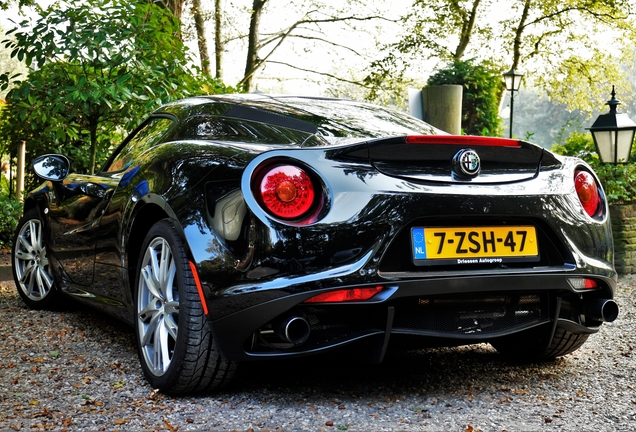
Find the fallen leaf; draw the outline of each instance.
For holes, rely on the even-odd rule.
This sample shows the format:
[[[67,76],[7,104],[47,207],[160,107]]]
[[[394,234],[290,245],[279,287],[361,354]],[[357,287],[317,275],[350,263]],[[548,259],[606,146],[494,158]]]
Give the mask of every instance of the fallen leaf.
[[[172,426],[165,418],[161,419],[163,420],[164,424],[166,427],[170,432],[174,432],[178,430],[180,428]]]
[[[41,412],[37,413],[33,415],[33,418],[42,417],[49,417],[50,415],[50,414],[49,410],[45,407],[43,407]]]

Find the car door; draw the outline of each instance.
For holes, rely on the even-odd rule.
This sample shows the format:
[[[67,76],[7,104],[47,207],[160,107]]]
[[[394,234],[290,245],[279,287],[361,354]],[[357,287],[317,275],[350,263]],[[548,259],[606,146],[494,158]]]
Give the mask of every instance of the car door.
[[[115,193],[122,185],[127,185],[138,169],[135,164],[135,157],[150,146],[156,144],[173,123],[173,119],[161,116],[150,118],[129,136],[115,152],[107,162],[103,171],[95,175],[71,174],[56,186],[55,199],[51,200],[48,216],[51,236],[50,249],[71,282],[87,287],[86,291],[106,297],[112,297],[119,289],[111,283],[119,277],[117,271],[105,272],[112,275],[112,280],[107,283],[101,283],[107,279],[100,276],[100,284],[95,284],[95,264],[98,244],[100,252],[101,263],[115,265],[120,264],[118,251],[115,245],[118,229],[112,227],[120,222],[119,214],[122,201]],[[106,223],[101,222],[107,213]],[[113,197],[117,197],[113,206]]]
[[[120,179],[96,175],[70,174],[60,183],[56,185],[54,197],[49,203],[48,214],[48,221],[50,229],[50,240],[48,246],[52,254],[62,267],[65,275],[71,282],[88,287],[93,282],[94,274],[94,258],[96,241],[100,219],[117,184]]]

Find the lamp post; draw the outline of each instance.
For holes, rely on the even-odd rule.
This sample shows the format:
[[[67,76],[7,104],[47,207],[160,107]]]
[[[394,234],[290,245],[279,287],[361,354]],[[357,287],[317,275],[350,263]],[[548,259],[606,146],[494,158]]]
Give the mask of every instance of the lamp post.
[[[591,132],[601,162],[614,164],[623,163],[628,163],[632,145],[636,129],[636,124],[624,113],[617,113],[617,107],[621,102],[615,98],[616,94],[612,85],[611,99],[605,104],[609,106],[610,111],[608,113],[599,115],[591,127],[587,129]]]
[[[519,90],[523,76],[524,75],[522,72],[512,69],[511,70],[503,74],[505,85],[507,90],[511,92],[510,101],[510,116],[509,133],[509,137],[512,138],[513,134],[513,124],[514,102],[514,98],[515,92]]]

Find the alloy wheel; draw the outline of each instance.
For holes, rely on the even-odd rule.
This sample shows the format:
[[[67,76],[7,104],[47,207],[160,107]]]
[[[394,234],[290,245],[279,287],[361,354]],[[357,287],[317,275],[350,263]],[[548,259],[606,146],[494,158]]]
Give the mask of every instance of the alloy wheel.
[[[140,270],[140,274],[137,298],[137,328],[141,348],[145,362],[155,376],[162,376],[167,370],[173,358],[178,333],[179,296],[178,285],[176,279],[176,266],[173,254],[168,242],[163,237],[157,237],[149,243],[144,255]]]
[[[29,299],[35,302],[43,300],[50,292],[53,286],[53,279],[49,271],[49,262],[47,256],[43,238],[41,221],[37,219],[29,219],[22,225],[16,238],[16,242],[14,254],[14,267],[19,288]]]

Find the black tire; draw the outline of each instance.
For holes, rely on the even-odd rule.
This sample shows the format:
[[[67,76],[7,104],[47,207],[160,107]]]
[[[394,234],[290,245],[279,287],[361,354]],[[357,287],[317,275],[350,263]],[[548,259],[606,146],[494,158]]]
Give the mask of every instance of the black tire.
[[[25,213],[19,222],[14,237],[12,253],[12,265],[13,275],[17,290],[22,299],[30,308],[38,310],[47,309],[55,309],[59,307],[61,294],[56,287],[50,268],[44,238],[43,227],[37,209],[33,208]]]
[[[561,328],[557,328],[551,343],[549,347],[546,347],[546,341],[545,337],[524,337],[523,334],[505,338],[491,342],[492,346],[503,355],[510,360],[521,362],[531,362],[551,360],[574,352],[586,342],[589,336],[588,334],[575,334]]]
[[[209,321],[205,315],[183,244],[172,220],[165,219],[153,225],[145,238],[138,263],[135,287],[135,326],[138,352],[143,372],[153,388],[172,394],[192,394],[218,389],[229,383],[236,371],[236,363],[222,359],[215,345]]]

